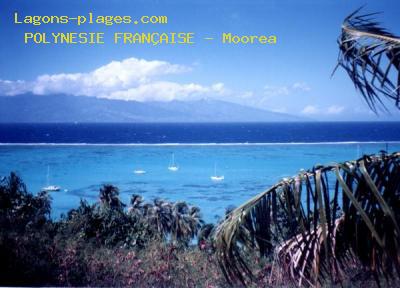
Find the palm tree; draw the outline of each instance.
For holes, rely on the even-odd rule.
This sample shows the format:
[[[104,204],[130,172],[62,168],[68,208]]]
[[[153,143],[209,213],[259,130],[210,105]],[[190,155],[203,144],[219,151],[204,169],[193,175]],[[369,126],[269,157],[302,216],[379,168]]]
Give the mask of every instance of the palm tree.
[[[196,236],[203,222],[201,218],[200,211],[199,207],[191,207],[185,202],[176,202],[173,206],[172,212],[172,216],[171,235],[173,241],[177,243],[181,243],[187,245],[190,240]]]
[[[125,205],[120,201],[119,196],[119,189],[113,185],[105,184],[100,189],[99,195],[100,201],[103,206],[104,207],[113,209],[122,210]]]
[[[131,200],[131,206],[128,211],[129,214],[149,226],[155,234],[157,236],[165,240],[171,239],[176,244],[180,244],[187,245],[191,239],[195,237],[203,222],[201,216],[199,207],[190,206],[184,202],[177,202],[175,203],[156,198],[152,203],[147,203],[143,204],[143,198],[138,195],[132,195]]]
[[[316,166],[307,171],[301,171],[294,177],[285,179],[233,210],[217,228],[214,237],[216,253],[224,273],[229,281],[234,283],[240,280],[244,285],[253,278],[249,260],[249,255],[255,252],[264,257],[269,257],[299,286],[312,286],[340,281],[351,273],[351,267],[361,267],[372,274],[378,282],[382,275],[388,278],[394,275],[400,276],[400,153],[387,154],[383,152],[378,155],[365,156],[357,160],[325,166]],[[399,108],[400,94],[400,39],[382,28],[371,18],[374,14],[360,15],[358,10],[345,19],[339,41],[340,53],[337,65],[344,68],[373,111],[377,112],[377,103],[383,104],[383,97],[395,101],[395,105]],[[397,76],[396,85],[391,79],[392,75]],[[392,66],[396,69],[395,73],[389,73]]]
[[[172,215],[172,204],[167,201],[161,199],[155,198],[153,204],[149,204],[145,205],[145,212],[144,216],[146,220],[153,228],[162,238],[166,238],[171,231]]]

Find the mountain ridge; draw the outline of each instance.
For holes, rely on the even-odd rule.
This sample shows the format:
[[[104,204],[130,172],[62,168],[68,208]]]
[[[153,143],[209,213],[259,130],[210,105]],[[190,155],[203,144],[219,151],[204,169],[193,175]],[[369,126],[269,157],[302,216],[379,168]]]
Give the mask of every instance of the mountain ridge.
[[[308,119],[288,114],[270,111],[219,100],[203,99],[191,101],[149,102],[128,101],[82,96],[72,96],[63,94],[53,95],[42,95],[25,94],[16,96],[0,96],[0,123],[29,123],[94,122],[120,122],[124,123],[137,122],[147,122],[151,123],[158,122],[284,122],[307,121]]]

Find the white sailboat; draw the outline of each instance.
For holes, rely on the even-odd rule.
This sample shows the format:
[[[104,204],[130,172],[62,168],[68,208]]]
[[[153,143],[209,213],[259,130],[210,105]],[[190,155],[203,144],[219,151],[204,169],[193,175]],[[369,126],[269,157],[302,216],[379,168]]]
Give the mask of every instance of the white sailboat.
[[[168,165],[168,170],[173,171],[171,172],[175,172],[178,171],[179,167],[175,164],[174,153],[172,153],[171,161],[169,167]]]
[[[224,180],[224,176],[222,175],[217,175],[217,169],[216,164],[215,162],[214,169],[214,175],[210,177],[211,180],[215,182],[220,182]]]
[[[47,181],[46,186],[42,188],[43,191],[50,192],[56,192],[61,190],[61,187],[56,185],[50,185],[50,169],[48,165],[47,170]]]

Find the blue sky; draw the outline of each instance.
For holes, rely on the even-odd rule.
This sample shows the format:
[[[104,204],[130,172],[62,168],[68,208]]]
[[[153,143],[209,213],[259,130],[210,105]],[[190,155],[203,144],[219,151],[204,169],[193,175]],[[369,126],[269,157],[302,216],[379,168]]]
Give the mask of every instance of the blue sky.
[[[285,0],[269,1],[143,1],[102,0],[90,1],[44,1],[2,0],[0,7],[0,94],[14,95],[29,92],[40,95],[62,93],[129,100],[150,101],[190,100],[201,98],[214,98],[322,120],[400,120],[400,112],[394,109],[391,115],[373,116],[343,70],[339,70],[331,79],[331,73],[336,63],[338,51],[336,42],[343,18],[363,4],[366,12],[384,12],[377,18],[393,33],[400,34],[398,16],[400,2],[395,0],[387,1],[312,0],[294,1]],[[23,43],[24,32],[92,32],[106,32],[106,39],[111,40],[114,32],[145,32],[149,31],[196,32],[196,44],[189,46],[116,45],[109,41],[103,45],[92,46],[78,45],[36,45]],[[91,25],[48,25],[34,26],[13,24],[13,12],[23,15],[84,15],[91,11],[96,15],[129,15],[135,18],[144,15],[167,15],[170,22],[166,25],[115,25],[111,26]],[[278,43],[272,46],[254,45],[223,45],[218,40],[210,41],[201,40],[202,36],[219,39],[222,32],[244,35],[277,35]]]

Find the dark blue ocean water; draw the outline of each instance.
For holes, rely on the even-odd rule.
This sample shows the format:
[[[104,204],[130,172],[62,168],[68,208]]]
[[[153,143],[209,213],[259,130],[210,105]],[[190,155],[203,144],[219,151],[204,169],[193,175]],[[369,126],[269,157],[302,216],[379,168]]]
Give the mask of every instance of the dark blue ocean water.
[[[212,124],[208,123],[198,124],[89,124],[0,124],[0,143],[105,143],[110,144],[133,143],[155,144],[168,143],[291,143],[296,142],[307,143],[330,142],[365,142],[400,141],[400,122],[349,122],[334,123],[248,123]]]

